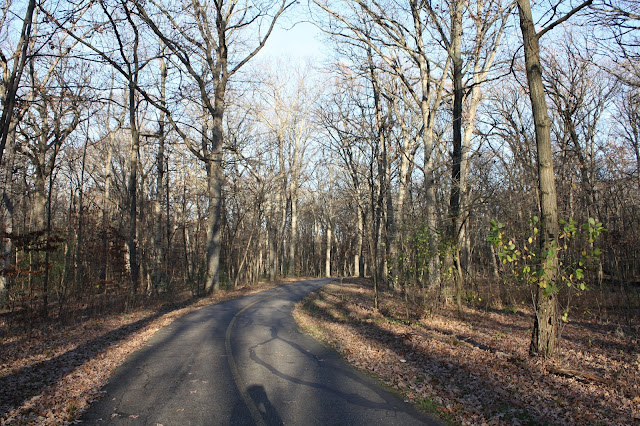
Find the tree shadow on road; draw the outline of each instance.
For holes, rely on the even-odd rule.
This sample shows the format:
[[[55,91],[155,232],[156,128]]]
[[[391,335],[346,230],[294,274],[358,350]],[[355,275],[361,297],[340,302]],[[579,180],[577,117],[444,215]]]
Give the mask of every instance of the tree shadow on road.
[[[6,375],[0,378],[0,417],[4,416],[13,409],[19,407],[31,398],[39,394],[47,387],[55,384],[64,376],[110,347],[127,339],[134,333],[142,329],[150,323],[170,311],[184,307],[184,303],[163,309],[136,322],[119,327],[64,353],[50,359],[30,365]]]

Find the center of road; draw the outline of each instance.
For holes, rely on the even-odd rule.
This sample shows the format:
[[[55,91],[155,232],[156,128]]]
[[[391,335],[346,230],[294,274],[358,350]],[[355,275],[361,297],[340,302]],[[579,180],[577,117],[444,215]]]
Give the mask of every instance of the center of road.
[[[299,331],[291,313],[295,303],[311,292],[328,283],[332,279],[316,279],[296,282],[260,293],[203,308],[184,316],[155,334],[141,350],[135,353],[119,368],[103,391],[105,395],[87,411],[82,419],[85,424],[168,425],[261,425],[301,424],[308,425],[377,424],[388,425],[439,424],[346,363],[332,350]]]
[[[236,314],[233,317],[226,330],[225,343],[227,358],[232,375],[237,388],[240,393],[243,400],[249,411],[251,416],[258,426],[266,425],[255,403],[248,393],[246,387],[237,367],[231,346],[231,333],[238,317],[246,311],[258,303],[263,302],[267,299],[276,296],[272,295],[265,298],[257,300],[242,309]]]

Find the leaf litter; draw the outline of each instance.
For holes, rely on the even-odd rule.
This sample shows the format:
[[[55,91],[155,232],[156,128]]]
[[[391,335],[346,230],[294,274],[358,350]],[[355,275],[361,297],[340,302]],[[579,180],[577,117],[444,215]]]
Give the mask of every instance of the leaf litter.
[[[294,313],[299,326],[338,351],[348,362],[401,392],[407,400],[454,423],[467,425],[570,424],[640,424],[640,351],[637,328],[626,333],[615,332],[620,327],[596,326],[583,317],[565,326],[562,337],[560,355],[550,359],[532,358],[527,354],[533,320],[531,312],[504,312],[465,307],[461,320],[454,307],[446,306],[431,314],[407,321],[402,293],[382,292],[379,312],[373,309],[373,290],[369,282],[361,279],[346,279],[341,284],[333,283],[314,293],[298,304]]]
[[[144,346],[151,336],[161,328],[168,325],[178,318],[201,307],[252,294],[293,281],[289,279],[260,284],[215,293],[209,297],[198,299],[187,305],[167,305],[157,310],[141,309],[125,314],[113,314],[65,326],[49,324],[33,329],[29,335],[0,335],[0,425],[55,425],[75,423],[91,403],[103,396],[101,390],[117,367],[122,364],[128,355]]]

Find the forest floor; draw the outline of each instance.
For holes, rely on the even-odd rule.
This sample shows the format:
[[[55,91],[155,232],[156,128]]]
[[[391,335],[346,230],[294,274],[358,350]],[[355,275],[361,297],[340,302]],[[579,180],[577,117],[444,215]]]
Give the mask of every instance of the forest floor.
[[[413,320],[407,320],[407,305],[402,295],[390,292],[381,293],[379,311],[373,310],[373,290],[370,281],[359,279],[346,279],[326,286],[299,303],[294,313],[300,326],[341,353],[347,361],[401,392],[407,400],[453,424],[640,424],[640,324],[636,323],[624,327],[613,321],[604,323],[587,317],[573,319],[563,328],[560,355],[550,359],[534,358],[527,355],[533,321],[532,313],[521,309],[503,311],[464,307],[462,320],[453,307],[443,307],[437,313],[417,315]]]
[[[209,297],[139,309],[126,314],[113,314],[66,325],[48,323],[32,328],[29,333],[12,333],[8,331],[8,324],[0,318],[0,425],[45,424],[66,424],[74,422],[91,403],[101,396],[101,390],[115,369],[134,351],[142,347],[155,332],[180,317],[201,307],[244,296],[301,279],[295,278],[266,283],[216,293]]]

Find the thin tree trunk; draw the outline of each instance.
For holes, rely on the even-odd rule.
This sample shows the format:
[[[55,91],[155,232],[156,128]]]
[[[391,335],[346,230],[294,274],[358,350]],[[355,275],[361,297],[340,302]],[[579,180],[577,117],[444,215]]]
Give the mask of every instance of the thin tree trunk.
[[[1,250],[0,254],[1,256],[0,285],[0,308],[8,301],[8,294],[11,284],[10,277],[8,273],[12,266],[14,260],[11,236],[13,232],[14,212],[14,205],[11,196],[12,191],[14,152],[14,144],[12,139],[5,157],[5,164],[4,182],[2,198],[2,206],[4,209],[2,216],[3,220],[2,227],[2,235],[0,236]]]
[[[529,0],[517,0],[521,31],[523,37],[527,78],[534,121],[537,149],[541,214],[542,218],[541,248],[543,253],[542,260],[543,275],[538,286],[535,304],[536,312],[530,347],[530,354],[535,355],[550,356],[556,352],[558,336],[557,299],[555,290],[558,261],[556,246],[556,239],[559,232],[556,191],[550,135],[550,123],[542,78],[539,45],[539,35],[536,33]]]
[[[209,204],[208,211],[207,246],[207,270],[205,286],[205,293],[210,294],[211,292],[219,290],[219,276],[221,241],[221,218],[222,196],[221,190],[222,174],[222,167],[221,162],[223,153],[219,152],[214,160],[209,163],[207,168]]]
[[[290,231],[288,268],[290,273],[295,276],[298,272],[296,266],[296,260],[298,237],[298,200],[297,187],[298,183],[296,178],[292,177],[291,186],[291,195],[290,199],[291,207],[291,220]],[[292,171],[292,175],[296,176],[297,171]]]
[[[452,247],[456,303],[459,315],[462,311],[463,276],[460,263],[459,230],[460,223],[459,219],[460,211],[462,144],[462,109],[464,94],[462,77],[463,71],[463,64],[461,52],[462,26],[462,12],[463,4],[462,0],[454,0],[454,11],[452,15],[451,40],[451,50],[453,69],[454,97],[453,104],[453,141],[452,164],[452,178],[449,208],[450,212],[450,226],[449,236]]]
[[[422,38],[423,24],[421,19],[417,2],[412,2],[412,12],[415,30],[421,35],[416,38],[418,51],[417,56],[419,68],[419,77],[421,89],[421,96],[419,104],[422,122],[422,140],[424,148],[424,189],[426,201],[425,213],[428,239],[428,247],[431,254],[428,267],[428,288],[432,289],[440,287],[440,258],[438,248],[437,203],[435,188],[435,169],[433,123],[435,109],[439,106],[442,95],[442,88],[444,81],[444,75],[435,94],[436,99],[433,106],[429,105],[432,99],[431,84],[431,74],[430,65],[426,57],[426,47]],[[448,68],[451,59],[448,55],[444,69]]]
[[[105,166],[105,179],[103,195],[102,212],[102,236],[101,240],[102,254],[102,258],[99,276],[100,280],[104,282],[105,290],[109,276],[108,270],[109,260],[109,238],[108,229],[110,225],[111,211],[111,195],[112,165],[113,146],[115,142],[115,137],[112,131],[110,134],[110,142],[108,146],[107,156]],[[74,280],[74,285],[78,283]]]
[[[235,275],[234,286],[234,288],[237,288],[239,280],[240,275],[244,266],[245,265],[248,253],[251,246],[251,243],[253,239],[253,232],[251,233],[244,251],[242,259],[239,265]]]
[[[132,75],[129,84],[129,118],[131,143],[129,157],[129,175],[127,189],[129,208],[129,230],[127,243],[128,249],[128,257],[130,273],[130,293],[127,302],[127,310],[129,310],[135,305],[140,278],[140,269],[138,260],[137,221],[137,192],[140,137],[137,124],[136,109],[136,95],[135,90],[137,83]]]
[[[359,277],[364,276],[364,268],[361,268],[361,255],[363,246],[364,224],[363,217],[363,213],[359,201],[356,209],[357,223],[356,245],[355,249],[354,260],[354,276]]]
[[[76,283],[78,282],[77,277],[83,278],[84,274],[83,266],[84,264],[81,258],[81,251],[85,245],[83,244],[84,238],[83,212],[84,204],[84,185],[86,162],[86,155],[89,141],[88,136],[84,143],[81,165],[80,181],[78,190],[79,194],[78,201],[78,223],[77,228],[76,249],[74,255],[74,279]]]
[[[329,219],[327,223],[326,236],[326,240],[325,263],[325,277],[331,277],[331,257],[332,235],[332,225]]]
[[[165,128],[165,112],[161,110],[158,125],[158,150],[156,160],[156,168],[157,172],[156,181],[156,198],[154,204],[154,213],[157,221],[156,226],[156,233],[154,241],[155,249],[155,257],[154,286],[160,286],[166,279],[166,273],[167,263],[165,247],[165,219],[167,222],[166,226],[168,230],[168,214],[164,219],[162,204],[165,198],[165,162],[164,164],[166,135]],[[160,87],[161,105],[166,105],[166,90],[167,68],[165,60],[163,56],[160,61],[160,70],[161,76]]]
[[[314,208],[313,215],[314,222],[313,239],[314,244],[313,247],[313,252],[314,258],[313,264],[314,272],[317,277],[321,275],[321,241],[321,236],[319,220],[317,216],[317,213]]]

